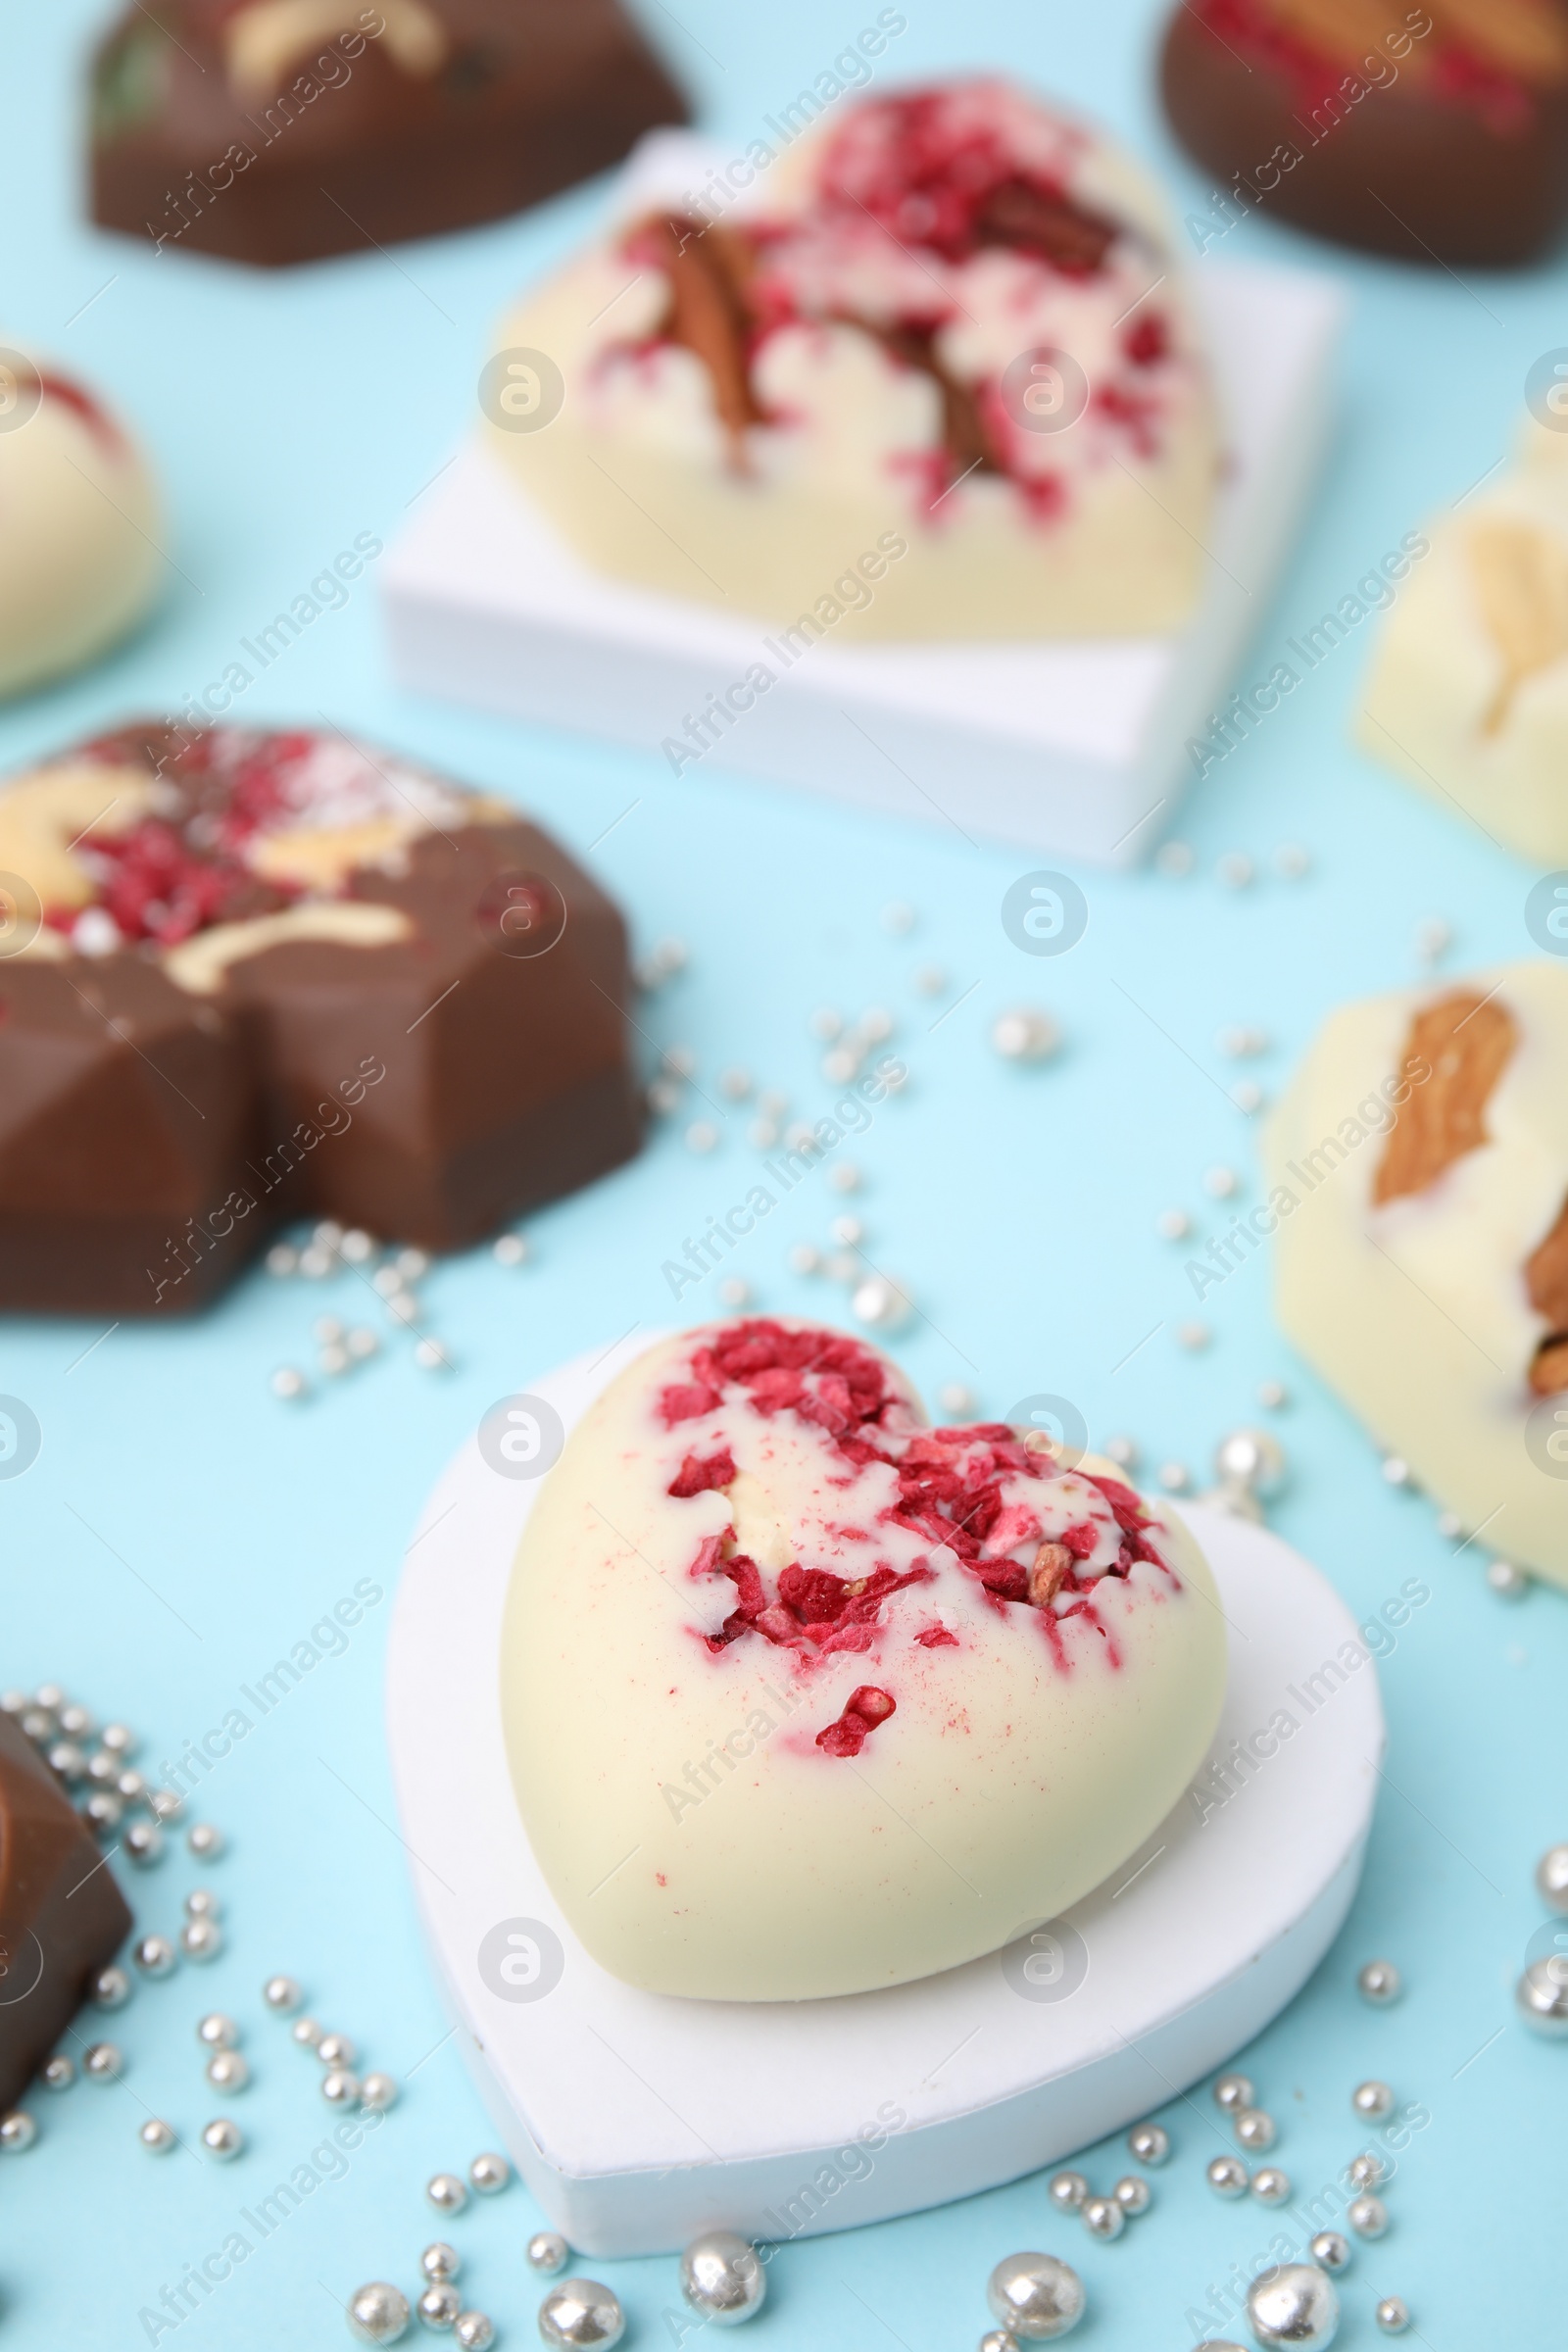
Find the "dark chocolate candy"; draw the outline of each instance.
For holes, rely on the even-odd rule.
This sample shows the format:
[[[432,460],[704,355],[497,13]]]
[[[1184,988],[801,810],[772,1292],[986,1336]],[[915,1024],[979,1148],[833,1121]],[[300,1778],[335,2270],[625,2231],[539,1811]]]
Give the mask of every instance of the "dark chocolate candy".
[[[16,1722],[0,1712],[0,2113],[13,2108],[42,2062],[51,2054],[85,1996],[91,1980],[112,1958],[131,1928],[131,1917],[109,1867],[52,1772]]]
[[[1160,69],[1164,109],[1185,146],[1215,177],[1232,219],[1254,206],[1335,241],[1418,263],[1503,267],[1529,261],[1555,240],[1568,217],[1568,7],[1563,0],[1430,0],[1422,7],[1396,0],[1183,0],[1170,18]]]
[[[98,48],[92,74],[92,212],[102,225],[257,265],[278,266],[459,228],[529,206],[617,161],[646,129],[687,120],[685,100],[616,0],[329,0],[312,9],[277,0],[134,0]]]
[[[149,727],[89,747],[142,784],[160,760],[159,808],[114,834],[93,827],[82,845],[98,875],[92,907],[45,911],[57,954],[0,959],[0,1307],[111,1315],[179,1312],[210,1299],[284,1220],[315,1214],[439,1251],[459,1248],[628,1158],[640,1143],[639,1094],[627,1043],[627,935],[617,907],[550,837],[509,809],[336,740],[220,729],[178,738]],[[296,936],[228,962],[205,994],[170,976],[220,925],[302,906],[393,908],[401,936],[379,945]],[[427,828],[310,894],[246,862],[307,819],[306,840],[358,839],[378,794],[393,812],[419,790]]]

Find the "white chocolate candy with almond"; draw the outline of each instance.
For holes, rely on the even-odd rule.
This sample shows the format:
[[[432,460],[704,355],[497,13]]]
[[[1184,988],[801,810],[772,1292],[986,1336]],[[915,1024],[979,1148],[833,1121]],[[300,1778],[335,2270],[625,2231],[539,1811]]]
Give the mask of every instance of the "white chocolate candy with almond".
[[[1522,437],[1519,463],[1462,508],[1429,525],[1430,553],[1415,566],[1382,627],[1355,729],[1364,748],[1450,810],[1470,815],[1485,833],[1546,868],[1568,866],[1568,435],[1531,423]]]
[[[1540,959],[1436,987],[1395,993],[1341,1008],[1326,1024],[1271,1121],[1264,1148],[1277,1226],[1277,1305],[1285,1332],[1417,1480],[1494,1553],[1568,1585],[1568,965]]]
[[[530,1514],[509,1594],[502,1658],[503,1711],[515,1793],[535,1855],[574,1931],[615,1977],[658,1992],[742,2001],[795,2000],[892,1985],[966,1962],[1059,1915],[1120,1866],[1178,1799],[1212,1737],[1226,1681],[1225,1629],[1208,1566],[1174,1513],[1131,1495],[1110,1464],[1088,1458],[1075,1470],[1002,1427],[932,1434],[903,1375],[873,1348],[817,1326],[767,1321],[715,1326],[661,1344],[620,1374],[576,1426]]]
[[[1188,617],[1203,583],[1219,437],[1209,375],[1156,192],[1124,155],[1084,123],[998,80],[974,80],[854,102],[800,140],[717,221],[674,205],[632,220],[523,302],[502,326],[497,356],[518,373],[491,411],[490,444],[591,564],[643,585],[796,629],[801,648],[843,618],[856,639],[1014,639],[1140,634],[1171,629]],[[564,406],[548,419],[526,355],[543,353],[564,381]]]
[[[153,602],[161,569],[161,521],[154,484],[142,457],[119,423],[80,385],[15,351],[0,350],[0,699],[46,683],[94,660],[129,630]]]

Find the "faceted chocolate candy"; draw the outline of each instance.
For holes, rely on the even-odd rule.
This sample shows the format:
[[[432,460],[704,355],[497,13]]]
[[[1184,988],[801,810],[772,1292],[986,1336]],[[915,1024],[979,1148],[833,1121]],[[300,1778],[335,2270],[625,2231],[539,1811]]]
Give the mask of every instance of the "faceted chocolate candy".
[[[813,1324],[752,1319],[700,1329],[661,1344],[634,1362],[594,1401],[547,1476],[518,1549],[503,1634],[502,1704],[515,1792],[533,1850],[571,1927],[605,1969],[645,1989],[712,1999],[777,2001],[854,1992],[917,1979],[1006,1945],[1032,1921],[1054,1919],[1120,1865],[1177,1801],[1215,1731],[1226,1680],[1225,1623],[1206,1562],[1171,1508],[1134,1494],[1108,1461],[1060,1452],[1040,1435],[997,1424],[932,1431],[896,1365],[863,1342]]]
[[[976,79],[847,104],[791,148],[717,219],[679,204],[634,214],[508,319],[494,365],[517,370],[515,415],[504,390],[487,410],[490,443],[591,564],[641,584],[760,614],[781,631],[751,675],[759,692],[819,638],[1020,638],[1143,634],[1179,625],[1201,590],[1217,468],[1216,418],[1208,369],[1159,198],[1129,159],[1084,122],[1000,80]],[[542,352],[561,373],[559,413],[547,415],[523,369]]]
[[[92,72],[92,212],[99,222],[173,248],[189,247],[259,265],[281,265],[450,230],[528,206],[618,160],[649,127],[685,120],[684,99],[616,1],[612,0],[135,0],[100,45]]]
[[[148,608],[159,584],[161,527],[155,489],[142,457],[122,425],[75,380],[11,346],[0,331],[0,697],[29,690],[94,660],[132,627]]]
[[[1160,69],[1165,109],[1186,148],[1218,181],[1207,210],[1189,220],[1204,249],[1254,207],[1346,244],[1427,264],[1500,266],[1525,262],[1552,242],[1568,216],[1568,8],[1557,0],[1182,0],[1170,19]]]
[[[111,1872],[48,1766],[13,1718],[0,1712],[0,2113],[10,2109],[60,2039],[98,1971],[108,1964],[133,1924]]]
[[[1417,543],[1422,548],[1383,623],[1363,693],[1356,732],[1365,749],[1449,811],[1466,813],[1486,832],[1545,868],[1568,868],[1568,416],[1557,414],[1551,385],[1538,418],[1526,422],[1518,462],[1450,513],[1430,522]]]
[[[555,842],[512,808],[339,736],[147,726],[98,740],[0,788],[0,1306],[111,1314],[180,1311],[213,1296],[282,1220],[317,1213],[429,1249],[450,1250],[623,1160],[637,1148],[639,1117],[623,1010],[629,985],[620,913]]]
[[[1568,966],[1543,957],[1435,989],[1400,992],[1344,1007],[1328,1021],[1269,1125],[1266,1148],[1281,1320],[1290,1337],[1433,1496],[1511,1560],[1568,1584]]]

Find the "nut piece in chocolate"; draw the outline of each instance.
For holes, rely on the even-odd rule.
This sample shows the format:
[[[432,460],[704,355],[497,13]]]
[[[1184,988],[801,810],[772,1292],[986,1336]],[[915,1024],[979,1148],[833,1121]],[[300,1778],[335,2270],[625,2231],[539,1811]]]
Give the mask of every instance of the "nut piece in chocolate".
[[[685,99],[615,0],[134,0],[99,46],[91,72],[92,216],[102,226],[252,264],[278,266],[441,232],[514,213],[616,162],[650,127],[686,121]]]
[[[1426,266],[1506,266],[1528,262],[1556,239],[1568,215],[1568,9],[1558,0],[1181,0],[1169,19],[1159,73],[1165,110],[1182,143],[1218,182],[1208,210],[1215,235],[1255,208],[1334,240]]]
[[[629,990],[625,927],[615,906],[552,839],[511,808],[334,734],[148,725],[98,739],[0,787],[0,873],[13,912],[0,943],[0,1308],[117,1315],[183,1311],[216,1295],[282,1221],[317,1214],[432,1250],[454,1250],[631,1156],[641,1133],[624,1011]]]
[[[1265,1145],[1280,1320],[1292,1341],[1435,1500],[1508,1560],[1568,1585],[1568,966],[1545,957],[1492,970],[1446,989],[1401,992],[1341,1008],[1326,1023],[1271,1121]]]
[[[80,2006],[92,1977],[111,1960],[131,1927],[131,1917],[110,1870],[53,1774],[18,1725],[0,1712],[0,2113],[13,2107]]]

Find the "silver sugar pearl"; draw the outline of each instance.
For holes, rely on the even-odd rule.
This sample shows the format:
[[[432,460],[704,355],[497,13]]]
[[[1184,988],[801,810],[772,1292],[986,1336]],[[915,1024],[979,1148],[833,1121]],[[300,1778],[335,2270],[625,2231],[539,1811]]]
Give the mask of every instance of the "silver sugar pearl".
[[[1140,2176],[1125,2176],[1116,2181],[1112,2193],[1114,2200],[1129,2218],[1136,2218],[1148,2210],[1152,2201],[1152,2191],[1150,2183]]]
[[[199,1917],[186,1921],[180,1931],[180,1945],[187,1958],[194,1962],[205,1964],[217,1958],[223,1949],[224,1937],[220,1925],[211,1918]]]
[[[118,2081],[123,2072],[124,2064],[123,2056],[118,2045],[105,2041],[90,2045],[83,2054],[82,2069],[85,2079],[101,2082],[112,2082]]]
[[[358,2060],[358,2049],[351,2036],[341,2033],[334,2032],[323,2034],[317,2046],[317,2055],[322,2065],[331,2068],[352,2068]]]
[[[679,2276],[682,2295],[689,2308],[703,2319],[722,2328],[743,2324],[760,2309],[766,2295],[767,2276],[751,2242],[736,2233],[721,2230],[706,2231],[687,2246],[680,2259]]]
[[[1127,2214],[1114,2197],[1090,2196],[1080,2210],[1080,2218],[1091,2235],[1103,2242],[1109,2242],[1120,2236],[1126,2225]]]
[[[148,1791],[146,1779],[135,1767],[127,1767],[119,1773],[114,1784],[116,1791],[126,1805],[143,1802]]]
[[[1006,2329],[990,2330],[981,2338],[978,2352],[1017,2352],[1018,2339]]]
[[[1557,1913],[1568,1915],[1568,1842],[1552,1846],[1544,1854],[1537,1868],[1535,1883],[1539,1893],[1550,1909]]]
[[[164,1834],[154,1821],[135,1821],[126,1829],[122,1843],[127,1857],[139,1867],[151,1867],[163,1859],[166,1848]]]
[[[611,2289],[593,2280],[573,2278],[561,2281],[548,2292],[538,2312],[538,2329],[543,2342],[559,2351],[609,2352],[624,2333],[625,2320],[619,2300]]]
[[[1205,2171],[1205,2177],[1210,2187],[1215,2193],[1228,2199],[1238,2198],[1246,2193],[1249,2183],[1248,2167],[1235,2155],[1223,2155],[1210,2161]]]
[[[433,2330],[446,2331],[452,2328],[463,2308],[463,2299],[458,2286],[442,2279],[428,2284],[419,2295],[416,2308],[420,2324]]]
[[[196,2027],[197,2039],[209,2049],[232,2049],[238,2046],[241,2036],[236,2022],[223,2013],[214,2012],[203,2016]]]
[[[58,2093],[70,2088],[76,2079],[76,2063],[69,2053],[59,2052],[49,2058],[40,2071],[40,2079],[45,2088]]]
[[[1250,2183],[1250,2194],[1259,2202],[1271,2206],[1288,2202],[1292,2194],[1292,2184],[1288,2175],[1276,2167],[1270,2166],[1259,2169],[1252,2177]]]
[[[1158,2123],[1147,2122],[1134,2128],[1128,2134],[1128,2147],[1131,2154],[1141,2163],[1151,2166],[1160,2166],[1168,2160],[1171,2145],[1168,2133]]]
[[[1523,1600],[1528,1594],[1533,1580],[1527,1571],[1504,1559],[1496,1558],[1490,1562],[1485,1573],[1488,1587],[1496,1597],[1511,1601]]]
[[[1286,1459],[1283,1447],[1269,1432],[1245,1426],[1224,1437],[1215,1450],[1214,1460],[1216,1471],[1222,1481],[1238,1484],[1261,1498],[1273,1495],[1285,1479]]]
[[[1540,2034],[1568,2034],[1568,1966],[1563,1966],[1562,1952],[1551,1952],[1549,1959],[1533,1959],[1514,1988],[1514,2000],[1519,2008],[1519,2016]]]
[[[302,1988],[295,1979],[282,1974],[270,1977],[263,1988],[263,1997],[268,2007],[277,2014],[291,2014],[301,2006],[304,1997]]]
[[[21,1729],[34,1744],[45,1745],[56,1737],[59,1728],[56,1719],[50,1711],[29,1704],[20,1718]]]
[[[425,2247],[420,2257],[420,2272],[428,2282],[454,2281],[461,2275],[462,2261],[457,2249],[445,2241],[434,2241]]]
[[[85,1775],[87,1759],[85,1752],[77,1742],[68,1740],[60,1740],[53,1743],[48,1750],[48,1761],[52,1770],[62,1779],[73,1785],[80,1782]]]
[[[1369,2120],[1381,2120],[1391,2113],[1394,2105],[1394,2092],[1387,2083],[1376,2080],[1369,2080],[1358,2084],[1352,2093],[1351,2103],[1356,2115]]]
[[[176,2135],[172,2128],[163,2119],[149,2118],[138,2129],[138,2138],[141,2145],[148,2153],[159,2155],[171,2153],[176,2145]]]
[[[24,2152],[31,2147],[37,2136],[37,2126],[32,2116],[24,2109],[15,2109],[0,2117],[0,2153],[9,2155]]]
[[[199,1823],[192,1826],[187,1834],[186,1842],[188,1851],[197,1861],[208,1862],[218,1859],[224,1850],[226,1842],[222,1832],[211,1824]]]
[[[1258,2345],[1266,2352],[1319,2352],[1333,2342],[1339,2320],[1339,2298],[1329,2275],[1314,2265],[1289,2264],[1268,2269],[1253,2281],[1246,2298],[1249,2320]]]
[[[1025,1062],[1044,1060],[1055,1053],[1061,1042],[1061,1033],[1056,1021],[1039,1008],[1018,1007],[1002,1012],[994,1022],[990,1033],[993,1050],[1003,1058]]]
[[[94,1737],[97,1729],[95,1720],[89,1710],[79,1704],[68,1702],[55,1710],[60,1733],[69,1740],[83,1741]]]
[[[996,2267],[987,2283],[987,2302],[992,2313],[1012,2336],[1027,2341],[1052,2340],[1068,2332],[1081,2319],[1086,2304],[1082,2279],[1070,2266],[1045,2253],[1025,2252],[1009,2256]]]
[[[290,2037],[297,2046],[314,2053],[322,2037],[323,2030],[316,2019],[309,2016],[302,2016],[296,2019],[290,2030]]]
[[[498,2193],[507,2187],[512,2176],[511,2165],[506,2157],[493,2151],[479,2153],[470,2163],[468,2176],[471,2186],[479,2193],[489,2195]]]
[[[439,2173],[430,2179],[426,2185],[425,2194],[428,2202],[439,2211],[455,2214],[464,2210],[467,2201],[467,2191],[463,2180],[456,2175],[449,2173]]]
[[[1369,2192],[1354,2198],[1348,2211],[1347,2219],[1356,2235],[1371,2240],[1379,2239],[1386,2233],[1389,2227],[1389,2214],[1381,2198]]]
[[[100,1971],[92,1981],[89,1989],[89,1997],[96,2007],[106,2010],[113,2010],[123,2006],[131,1996],[132,1982],[124,1968],[113,1964]]]
[[[128,1727],[120,1723],[110,1723],[105,1726],[100,1735],[102,1747],[118,1757],[128,1760],[137,1750],[140,1744],[139,1739]]]
[[[358,2104],[361,2096],[361,2084],[359,2077],[351,2070],[344,2068],[333,2068],[323,2076],[320,2085],[321,2096],[330,2104],[347,2106]]]
[[[210,2060],[205,2071],[209,2084],[222,2092],[240,2092],[248,2086],[251,2079],[248,2062],[240,2052],[231,2048],[223,2048],[217,2051]]]
[[[495,2328],[487,2315],[475,2310],[467,2310],[459,2315],[454,2331],[456,2341],[464,2352],[488,2352],[495,2341]]]
[[[1233,2111],[1232,2125],[1239,2146],[1249,2153],[1261,2154],[1273,2146],[1277,2134],[1274,2120],[1266,2111],[1250,2106]]]
[[[1365,2000],[1375,2006],[1387,2006],[1397,2000],[1402,1990],[1402,1975],[1394,1963],[1384,1960],[1372,1960],[1363,1966],[1357,1975],[1357,1988]],[[1568,1862],[1568,1848],[1564,1848],[1565,1862]]]
[[[361,2105],[379,2113],[385,2113],[395,2102],[398,2095],[398,2086],[394,2078],[384,2071],[372,2071],[361,2080]]]
[[[219,2118],[209,2123],[202,2131],[201,2137],[203,2146],[211,2157],[220,2162],[229,2162],[241,2154],[245,2143],[240,2128],[227,2118]]]
[[[188,1919],[206,1918],[220,1921],[224,1913],[221,1897],[210,1888],[198,1887],[187,1893],[183,1901],[183,1909]]]
[[[1229,2073],[1218,2079],[1213,2087],[1213,2099],[1222,2110],[1229,2111],[1251,2108],[1254,2104],[1254,2086],[1250,2079],[1240,2073]]]
[[[1048,2185],[1048,2195],[1054,2206],[1062,2212],[1075,2212],[1080,2209],[1090,2192],[1090,2184],[1083,2174],[1074,2170],[1063,2170],[1054,2176]]]
[[[530,2268],[537,2274],[553,2277],[558,2275],[564,2269],[569,2257],[569,2249],[564,2236],[557,2232],[547,2230],[536,2233],[529,2238],[526,2248],[526,2258]]]
[[[406,2296],[394,2285],[380,2280],[361,2286],[354,2294],[346,2308],[350,2332],[362,2342],[382,2346],[393,2344],[402,2338],[410,2324],[410,2307]]]
[[[119,1829],[123,1815],[122,1801],[112,1790],[97,1788],[87,1798],[81,1809],[82,1813],[92,1830],[99,1835],[108,1835]]]
[[[175,1791],[160,1788],[153,1788],[148,1790],[145,1801],[156,1820],[165,1825],[181,1819],[184,1809],[184,1799]]]
[[[1370,2151],[1356,2156],[1347,2169],[1346,2179],[1357,2190],[1375,2188],[1384,2177],[1386,2168],[1382,2158]]]
[[[1348,2268],[1351,2258],[1351,2248],[1349,2242],[1343,2233],[1333,2230],[1321,2231],[1311,2239],[1309,2249],[1314,2262],[1329,2274],[1338,2275]]]
[[[1375,2317],[1378,2328],[1386,2333],[1396,2334],[1405,2332],[1410,2328],[1410,2316],[1407,2307],[1401,2298],[1394,2295],[1380,2300],[1376,2307]]]

